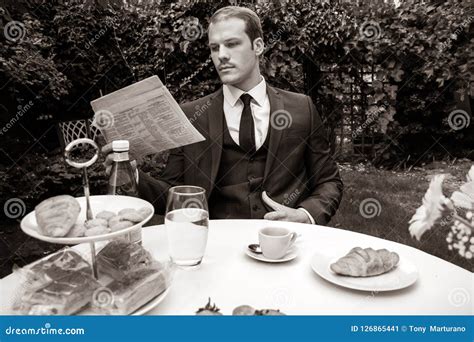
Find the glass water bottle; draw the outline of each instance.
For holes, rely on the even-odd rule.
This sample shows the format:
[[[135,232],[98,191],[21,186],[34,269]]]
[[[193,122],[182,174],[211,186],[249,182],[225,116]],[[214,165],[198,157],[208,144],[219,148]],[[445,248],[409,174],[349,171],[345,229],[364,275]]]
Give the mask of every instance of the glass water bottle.
[[[113,156],[113,163],[108,184],[108,189],[107,193],[110,195],[120,195],[138,197],[138,190],[136,178],[136,174],[131,166],[129,158],[129,140],[117,140],[112,142]],[[141,243],[141,228],[129,233],[129,241],[135,243]]]

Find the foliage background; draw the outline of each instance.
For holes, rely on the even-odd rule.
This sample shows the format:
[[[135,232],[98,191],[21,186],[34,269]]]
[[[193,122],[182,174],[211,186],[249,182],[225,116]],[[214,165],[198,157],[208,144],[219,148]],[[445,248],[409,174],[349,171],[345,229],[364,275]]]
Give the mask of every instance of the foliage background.
[[[474,93],[474,37],[474,12],[468,2],[452,0],[437,5],[421,4],[416,1],[404,1],[398,9],[389,3],[379,3],[375,6],[351,3],[323,4],[312,1],[243,3],[257,12],[261,17],[268,47],[262,61],[263,71],[269,83],[282,88],[311,94],[322,115],[331,129],[340,124],[347,98],[347,81],[355,78],[357,87],[365,101],[362,115],[356,125],[362,124],[368,111],[379,110],[379,115],[372,128],[397,142],[401,149],[418,156],[430,143],[429,135],[445,140],[451,154],[472,143],[472,126],[461,132],[452,130],[447,123],[447,116],[457,105],[455,97],[468,98]],[[0,12],[3,27],[10,20],[21,21],[25,27],[25,36],[20,42],[11,42],[2,37],[0,48],[0,82],[2,89],[2,125],[22,106],[32,99],[35,105],[22,120],[25,127],[38,134],[53,121],[92,117],[90,100],[157,73],[180,103],[203,96],[219,87],[218,77],[210,61],[206,33],[208,19],[215,10],[230,3],[194,2],[171,3],[147,1],[122,3],[118,1],[34,1],[6,1]],[[198,18],[201,31],[200,39],[192,41],[185,40],[181,31],[189,18]],[[377,77],[369,84],[362,79],[361,69],[374,66]],[[393,147],[384,160],[389,165],[408,154],[398,155],[400,148]],[[376,23],[375,39],[364,38],[362,30],[367,23]]]

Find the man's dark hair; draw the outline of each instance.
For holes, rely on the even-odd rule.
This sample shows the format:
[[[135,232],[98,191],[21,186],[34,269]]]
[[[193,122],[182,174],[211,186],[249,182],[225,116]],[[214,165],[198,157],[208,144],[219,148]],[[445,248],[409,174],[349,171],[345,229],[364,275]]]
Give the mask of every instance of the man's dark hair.
[[[253,41],[257,38],[263,38],[263,33],[260,20],[256,13],[248,8],[236,6],[228,6],[220,9],[215,12],[210,19],[210,24],[215,23],[228,18],[237,18],[242,19],[245,23],[245,31],[249,38],[252,44],[252,50],[253,48]]]

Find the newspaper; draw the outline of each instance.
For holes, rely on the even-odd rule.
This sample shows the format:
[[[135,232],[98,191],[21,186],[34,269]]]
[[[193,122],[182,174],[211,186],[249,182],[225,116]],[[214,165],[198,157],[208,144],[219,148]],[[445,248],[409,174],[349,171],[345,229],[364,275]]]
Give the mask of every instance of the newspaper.
[[[146,155],[156,153],[205,140],[203,136],[195,129],[168,90],[156,75],[143,80],[104,96],[92,101],[91,105],[95,113],[93,125],[99,128],[107,142],[122,139],[129,140],[131,150],[136,158],[141,158]]]

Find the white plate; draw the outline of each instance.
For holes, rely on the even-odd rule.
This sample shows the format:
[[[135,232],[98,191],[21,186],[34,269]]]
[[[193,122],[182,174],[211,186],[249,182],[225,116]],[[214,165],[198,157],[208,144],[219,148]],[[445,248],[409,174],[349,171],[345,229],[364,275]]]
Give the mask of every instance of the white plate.
[[[292,246],[285,255],[285,256],[280,259],[270,259],[266,257],[262,254],[257,254],[251,251],[247,248],[245,249],[245,253],[250,257],[257,260],[270,263],[280,263],[290,261],[297,257],[297,250],[296,246]]]
[[[164,300],[167,295],[169,291],[168,287],[166,290],[156,297],[131,314],[132,315],[134,316],[143,315],[155,308],[159,304]]]
[[[357,290],[366,291],[391,291],[401,289],[409,286],[416,282],[418,275],[418,271],[415,265],[410,261],[402,256],[400,256],[400,260],[397,266],[389,272],[377,276],[367,277],[355,277],[339,275],[335,273],[330,269],[330,265],[338,260],[341,256],[345,255],[343,251],[339,256],[316,253],[311,260],[311,267],[320,277],[334,284],[344,287]]]
[[[105,210],[117,213],[121,210],[127,208],[139,209],[143,207],[146,207],[152,210],[150,215],[143,221],[133,226],[117,231],[106,234],[84,237],[54,237],[46,236],[41,233],[35,217],[35,211],[31,212],[22,219],[21,224],[21,228],[26,234],[43,241],[61,244],[77,244],[95,241],[109,240],[113,238],[124,234],[143,226],[146,222],[150,220],[154,212],[154,208],[151,203],[139,198],[126,196],[114,195],[99,195],[95,196],[90,196],[90,203],[93,215]],[[80,197],[75,199],[80,203],[81,211],[77,220],[78,224],[86,221],[86,202],[85,197]]]
[[[134,312],[129,315],[136,316],[144,315],[156,307],[164,300],[168,293],[170,288],[168,287],[165,291],[148,302]],[[98,313],[94,313],[91,309],[86,309],[76,314],[81,316],[84,315],[95,315]]]

